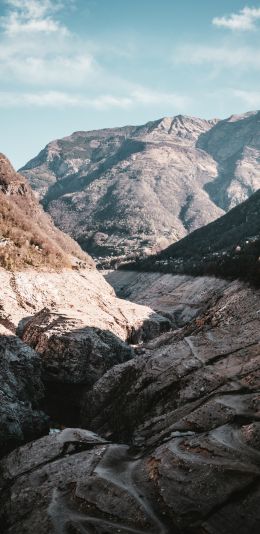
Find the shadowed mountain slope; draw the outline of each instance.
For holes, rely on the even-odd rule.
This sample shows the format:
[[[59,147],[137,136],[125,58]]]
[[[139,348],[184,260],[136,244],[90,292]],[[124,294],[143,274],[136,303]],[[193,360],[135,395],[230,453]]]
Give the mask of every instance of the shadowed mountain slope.
[[[197,275],[212,274],[225,278],[239,278],[247,280],[259,285],[260,280],[260,191],[260,189],[246,201],[237,206],[224,216],[204,227],[195,231],[191,234],[158,254],[136,262],[131,268],[160,271],[176,274],[184,273]]]

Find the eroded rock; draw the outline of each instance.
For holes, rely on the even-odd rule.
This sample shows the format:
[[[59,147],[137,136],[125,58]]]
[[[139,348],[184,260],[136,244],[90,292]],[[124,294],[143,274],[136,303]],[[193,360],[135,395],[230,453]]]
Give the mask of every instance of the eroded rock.
[[[1,329],[0,342],[0,455],[5,454],[14,448],[27,441],[35,439],[42,435],[48,431],[48,418],[43,412],[39,410],[39,404],[43,397],[44,393],[43,383],[41,377],[41,364],[39,356],[29,347],[22,343],[20,339],[7,332],[3,334]]]
[[[102,534],[119,532],[157,534],[234,534],[258,533],[260,524],[259,507],[260,483],[259,423],[260,417],[259,326],[260,292],[237,282],[225,283],[214,292],[211,287],[211,299],[205,291],[205,306],[202,297],[197,296],[197,311],[193,319],[180,328],[163,334],[143,345],[142,354],[112,368],[103,375],[83,397],[82,422],[91,432],[78,429],[66,429],[16,450],[0,462],[0,519],[4,534],[33,533],[37,530],[40,534],[97,533]],[[48,363],[50,370],[53,357],[48,352],[56,338],[66,340],[58,352],[60,358],[75,365],[74,375],[78,381],[83,377],[82,370],[73,359],[74,347],[67,359],[64,349],[68,345],[74,319],[65,317],[69,332],[65,333],[62,318],[49,311],[38,314],[39,323],[31,321],[23,328]],[[57,362],[56,369],[62,381],[69,379],[68,370]],[[94,350],[100,350],[100,338]],[[82,341],[80,331],[78,341]]]
[[[101,438],[89,432],[77,429],[67,429],[60,434],[49,436],[15,451],[0,464],[0,505],[0,517],[4,533],[38,532],[42,534],[73,532],[98,532],[102,534],[116,532],[162,534],[169,531],[153,507],[153,498],[147,499],[142,489],[143,483],[139,478],[141,460],[135,457],[125,445],[111,445]]]

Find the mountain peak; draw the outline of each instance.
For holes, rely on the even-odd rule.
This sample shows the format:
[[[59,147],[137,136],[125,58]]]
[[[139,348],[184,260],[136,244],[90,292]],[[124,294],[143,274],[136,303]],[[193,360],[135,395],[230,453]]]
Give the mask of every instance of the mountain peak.
[[[30,187],[26,182],[25,178],[18,173],[17,173],[8,159],[4,154],[0,153],[0,190],[7,195],[14,194],[25,194],[25,192],[29,192]]]
[[[230,123],[248,119],[252,117],[256,116],[260,114],[260,112],[256,110],[257,111],[250,111],[243,114],[234,114],[230,116],[227,120],[227,122],[231,122]]]
[[[23,269],[27,267],[34,267],[54,269],[64,267],[71,267],[73,262],[77,263],[77,259],[93,266],[93,262],[70,237],[65,235],[54,226],[50,218],[38,203],[29,184],[23,176],[16,172],[8,159],[4,154],[0,153],[0,240],[1,244],[0,251],[0,266],[9,269]]]
[[[100,262],[121,261],[134,255],[154,252],[183,237],[188,233],[212,221],[249,196],[260,187],[259,159],[260,141],[260,129],[257,119],[250,119],[233,122],[203,119],[184,115],[166,116],[142,125],[82,132],[53,142],[22,170],[35,190],[42,196],[45,207],[60,228],[78,240],[82,247],[96,257]]]
[[[18,175],[10,162],[6,156],[2,153],[0,153],[0,179],[1,181],[5,181],[6,183],[17,179]]]

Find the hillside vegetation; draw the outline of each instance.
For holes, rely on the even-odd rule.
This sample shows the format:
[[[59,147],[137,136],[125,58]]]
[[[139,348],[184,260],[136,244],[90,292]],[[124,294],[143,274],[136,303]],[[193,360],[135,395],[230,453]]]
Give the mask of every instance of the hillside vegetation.
[[[146,271],[161,271],[176,274],[213,275],[229,279],[239,278],[251,282],[256,285],[260,286],[260,189],[246,201],[234,208],[227,214],[217,220],[198,230],[156,255],[122,266],[122,268],[128,268]]]
[[[92,261],[71,238],[65,235],[54,226],[49,216],[45,214],[36,200],[30,187],[22,176],[14,171],[10,163],[4,155],[0,154],[0,266],[11,270],[29,267],[61,269],[59,268],[77,266],[81,264],[90,266],[94,265]]]

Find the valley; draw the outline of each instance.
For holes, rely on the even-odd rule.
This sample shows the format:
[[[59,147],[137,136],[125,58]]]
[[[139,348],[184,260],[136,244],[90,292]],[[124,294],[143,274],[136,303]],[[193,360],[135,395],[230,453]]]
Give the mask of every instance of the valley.
[[[0,166],[0,534],[260,534],[260,39],[260,2],[187,0],[1,0],[0,5],[0,103],[1,113]]]
[[[74,240],[57,229],[49,215],[44,212],[26,179],[15,171],[3,154],[0,158],[0,239],[0,523],[3,534],[113,534],[117,532],[157,534],[246,534],[259,532],[260,456],[260,328],[259,251],[259,193],[256,180],[246,199],[234,196],[228,207],[221,195],[217,201],[222,207],[209,213],[223,216],[190,233],[166,249],[155,254],[145,255],[138,238],[135,243],[138,259],[131,244],[118,269],[103,269],[111,266],[110,252],[102,248],[102,271],[97,269],[94,261]],[[216,155],[207,135],[216,135],[215,128],[240,130],[242,121],[244,134],[258,122],[256,113],[212,124],[178,119],[146,126],[145,134],[156,144],[166,133],[194,148],[194,139]],[[51,213],[47,203],[57,190],[57,184],[46,179],[43,197],[43,206]],[[156,243],[158,228],[149,243]],[[204,220],[198,218],[195,227],[202,225]],[[76,182],[68,178],[72,190]],[[119,210],[118,215],[125,224],[124,216]],[[106,148],[107,130],[103,135]]]

